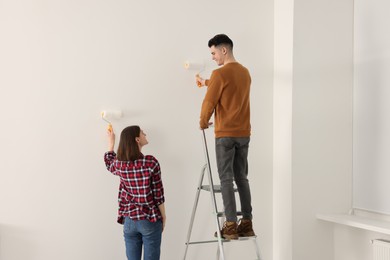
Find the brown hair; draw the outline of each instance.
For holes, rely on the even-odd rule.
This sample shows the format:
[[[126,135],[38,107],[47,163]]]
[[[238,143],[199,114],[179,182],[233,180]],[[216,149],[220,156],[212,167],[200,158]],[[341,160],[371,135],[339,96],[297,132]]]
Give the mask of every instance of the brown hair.
[[[140,137],[141,130],[139,126],[135,125],[136,126],[129,126],[122,130],[120,137],[120,139],[117,152],[117,159],[120,161],[133,161],[138,159],[141,157],[141,153],[137,142],[136,141],[136,137]]]

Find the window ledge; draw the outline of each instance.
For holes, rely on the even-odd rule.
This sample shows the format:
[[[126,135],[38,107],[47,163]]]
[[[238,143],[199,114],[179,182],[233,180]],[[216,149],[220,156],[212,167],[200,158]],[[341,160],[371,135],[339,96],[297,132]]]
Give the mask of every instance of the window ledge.
[[[363,229],[380,233],[390,235],[390,221],[386,220],[383,220],[371,217],[365,216],[360,216],[353,214],[316,214],[317,219],[334,223],[348,226]]]

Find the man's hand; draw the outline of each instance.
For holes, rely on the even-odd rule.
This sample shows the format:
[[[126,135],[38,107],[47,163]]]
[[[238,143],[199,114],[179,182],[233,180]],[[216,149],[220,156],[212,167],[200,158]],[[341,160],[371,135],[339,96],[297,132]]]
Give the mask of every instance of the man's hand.
[[[209,122],[207,126],[205,127],[200,126],[200,129],[203,130],[213,126],[213,122]]]
[[[201,78],[199,74],[196,74],[195,79],[196,77],[196,83],[198,87],[202,87],[205,86],[205,81],[202,77]]]

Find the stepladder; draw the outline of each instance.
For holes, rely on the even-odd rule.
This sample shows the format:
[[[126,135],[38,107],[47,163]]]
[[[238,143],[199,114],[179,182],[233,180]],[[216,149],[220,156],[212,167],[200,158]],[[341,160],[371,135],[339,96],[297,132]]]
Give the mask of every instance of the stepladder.
[[[257,235],[249,237],[240,237],[236,240],[228,240],[223,238],[220,231],[225,219],[223,207],[218,205],[216,195],[221,193],[221,185],[214,183],[212,171],[206,134],[206,130],[201,130],[202,136],[202,140],[205,157],[205,163],[201,169],[200,175],[196,191],[196,193],[189,225],[186,240],[183,260],[189,260],[188,255],[189,247],[193,245],[199,245],[212,243],[217,244],[216,260],[234,260],[229,258],[229,255],[226,255],[224,248],[224,244],[230,242],[236,243],[245,241],[252,242],[257,260],[262,260],[260,253],[260,249],[258,244]],[[192,241],[191,237],[193,229],[201,194],[202,192],[209,193],[212,211],[210,216],[214,219],[215,225],[215,230],[210,231],[211,239],[208,240]],[[243,213],[237,212],[238,217]],[[202,259],[210,259],[208,256]],[[236,187],[233,191],[237,192]],[[205,174],[207,179],[205,181]],[[239,260],[246,260],[242,258]],[[222,210],[218,209],[222,208]]]

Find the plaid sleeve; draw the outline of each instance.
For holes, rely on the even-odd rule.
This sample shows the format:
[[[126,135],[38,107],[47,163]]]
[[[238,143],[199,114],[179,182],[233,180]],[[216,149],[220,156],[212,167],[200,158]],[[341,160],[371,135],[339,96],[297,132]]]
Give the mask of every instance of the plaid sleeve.
[[[116,174],[116,170],[114,162],[115,162],[116,158],[116,153],[112,151],[111,151],[104,153],[104,160],[107,170],[114,174]]]
[[[163,185],[161,177],[161,171],[159,162],[154,158],[155,165],[154,166],[152,169],[152,188],[154,199],[155,202],[157,206],[164,203],[165,202],[164,191]]]

